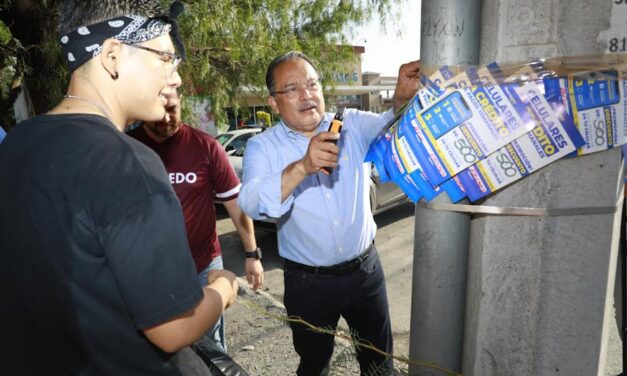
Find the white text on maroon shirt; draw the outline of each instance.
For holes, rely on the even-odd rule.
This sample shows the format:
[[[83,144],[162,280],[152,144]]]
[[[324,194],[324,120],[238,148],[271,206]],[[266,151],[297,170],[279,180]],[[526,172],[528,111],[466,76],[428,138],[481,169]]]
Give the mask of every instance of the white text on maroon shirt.
[[[174,172],[167,174],[169,175],[169,179],[171,184],[176,184],[187,183],[192,184],[196,182],[197,181],[197,177],[196,173],[192,172],[186,173]]]

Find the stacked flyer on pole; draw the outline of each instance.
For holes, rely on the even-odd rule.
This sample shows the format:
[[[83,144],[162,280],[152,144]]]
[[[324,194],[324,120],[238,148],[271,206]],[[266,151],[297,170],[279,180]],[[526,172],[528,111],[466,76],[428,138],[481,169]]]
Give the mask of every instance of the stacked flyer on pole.
[[[448,67],[443,67],[427,79],[422,80],[425,85],[397,119],[371,146],[367,160],[372,161],[382,175],[398,184],[413,202],[421,199],[430,200],[445,191],[454,203],[467,196],[472,202],[480,199],[516,181],[565,156],[591,153],[627,143],[627,88],[624,58],[619,57],[620,64],[599,64],[598,71],[590,70],[590,59],[586,60],[585,72],[572,58],[565,67],[563,60],[545,60],[501,67],[495,63],[478,69],[472,67],[454,76]]]

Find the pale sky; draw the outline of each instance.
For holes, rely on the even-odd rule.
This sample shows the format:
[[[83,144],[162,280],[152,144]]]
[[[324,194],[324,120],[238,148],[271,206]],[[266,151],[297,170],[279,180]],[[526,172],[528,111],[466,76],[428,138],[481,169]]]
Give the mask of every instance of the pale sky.
[[[399,66],[403,63],[418,59],[420,55],[420,44],[421,0],[407,0],[402,3],[399,23],[388,22],[387,29],[385,33],[380,29],[378,20],[373,20],[367,25],[357,29],[353,44],[365,47],[365,52],[362,56],[362,72],[378,72],[385,76],[397,76]],[[400,29],[401,37],[396,35]]]

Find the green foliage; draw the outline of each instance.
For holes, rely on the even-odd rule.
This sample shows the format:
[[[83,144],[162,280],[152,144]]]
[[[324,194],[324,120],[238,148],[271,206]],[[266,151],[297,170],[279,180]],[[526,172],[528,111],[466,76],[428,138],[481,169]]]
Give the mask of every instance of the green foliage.
[[[371,17],[379,16],[382,24],[389,18],[392,5],[404,0],[236,0],[226,1],[204,0],[185,0],[186,10],[180,17],[181,33],[186,43],[188,58],[179,71],[184,81],[182,92],[195,95],[208,95],[212,104],[217,124],[226,123],[224,112],[215,110],[232,106],[236,112],[241,104],[237,102],[238,90],[244,88],[253,92],[261,98],[265,98],[265,75],[267,66],[274,57],[291,50],[300,50],[319,62],[318,67],[324,77],[355,57],[348,43],[355,27],[364,23]],[[56,38],[54,11],[57,0],[25,0],[19,2],[0,0],[0,42],[0,47],[14,46],[10,53],[0,55],[0,108],[10,108],[15,97],[9,94],[11,82],[19,82],[23,77],[27,84],[37,113],[45,112],[59,101],[67,83],[67,75]],[[172,0],[163,0],[165,6]]]
[[[215,109],[231,107],[237,110],[241,104],[237,102],[238,90],[244,88],[264,99],[267,94],[265,87],[265,74],[269,62],[277,56],[291,50],[300,50],[316,61],[323,77],[329,77],[332,72],[356,57],[348,43],[355,27],[366,22],[373,15],[378,14],[382,21],[389,17],[391,6],[400,0],[240,0],[229,1],[198,0],[186,2],[186,12],[180,16],[181,33],[185,41],[189,59],[179,69],[184,82],[182,91],[195,95],[208,95]],[[221,111],[214,111],[218,123],[225,123],[225,114]]]
[[[14,62],[14,59],[11,59],[11,56],[6,56],[3,49],[0,53],[0,96],[5,98],[8,94],[10,87],[14,70],[12,66]],[[0,45],[5,46],[11,41],[12,37],[11,33],[4,23],[0,21]]]
[[[15,73],[15,65],[17,60],[9,46],[10,43],[13,38],[10,31],[2,21],[0,21],[0,98],[4,99],[9,97],[13,80]],[[0,126],[5,123],[14,123],[13,111],[4,111],[7,113],[1,114],[2,118],[0,121]]]
[[[11,39],[11,33],[4,23],[0,21],[0,44],[4,45],[8,44]]]
[[[69,75],[66,68],[66,63],[62,56],[62,50],[56,39],[56,34],[50,38],[46,38],[38,47],[42,58],[51,69],[45,71],[45,79],[28,80],[29,89],[33,92],[45,93],[44,99],[48,106],[42,107],[45,111],[49,110],[61,100],[67,88],[67,84],[69,79]],[[43,72],[38,71],[39,75]]]
[[[31,101],[37,114],[47,111],[59,101],[67,83],[67,75],[56,38],[55,0],[33,0],[11,1],[5,0],[0,3],[0,114],[2,114],[2,123],[7,129],[14,123],[11,108],[24,83],[28,87]]]

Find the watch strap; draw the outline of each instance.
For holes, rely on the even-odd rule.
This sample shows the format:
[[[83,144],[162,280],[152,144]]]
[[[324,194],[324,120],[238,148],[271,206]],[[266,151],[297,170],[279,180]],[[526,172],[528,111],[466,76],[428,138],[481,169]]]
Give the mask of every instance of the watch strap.
[[[261,250],[258,246],[255,250],[249,252],[245,252],[245,257],[248,258],[253,258],[259,260],[261,260],[262,256]]]

